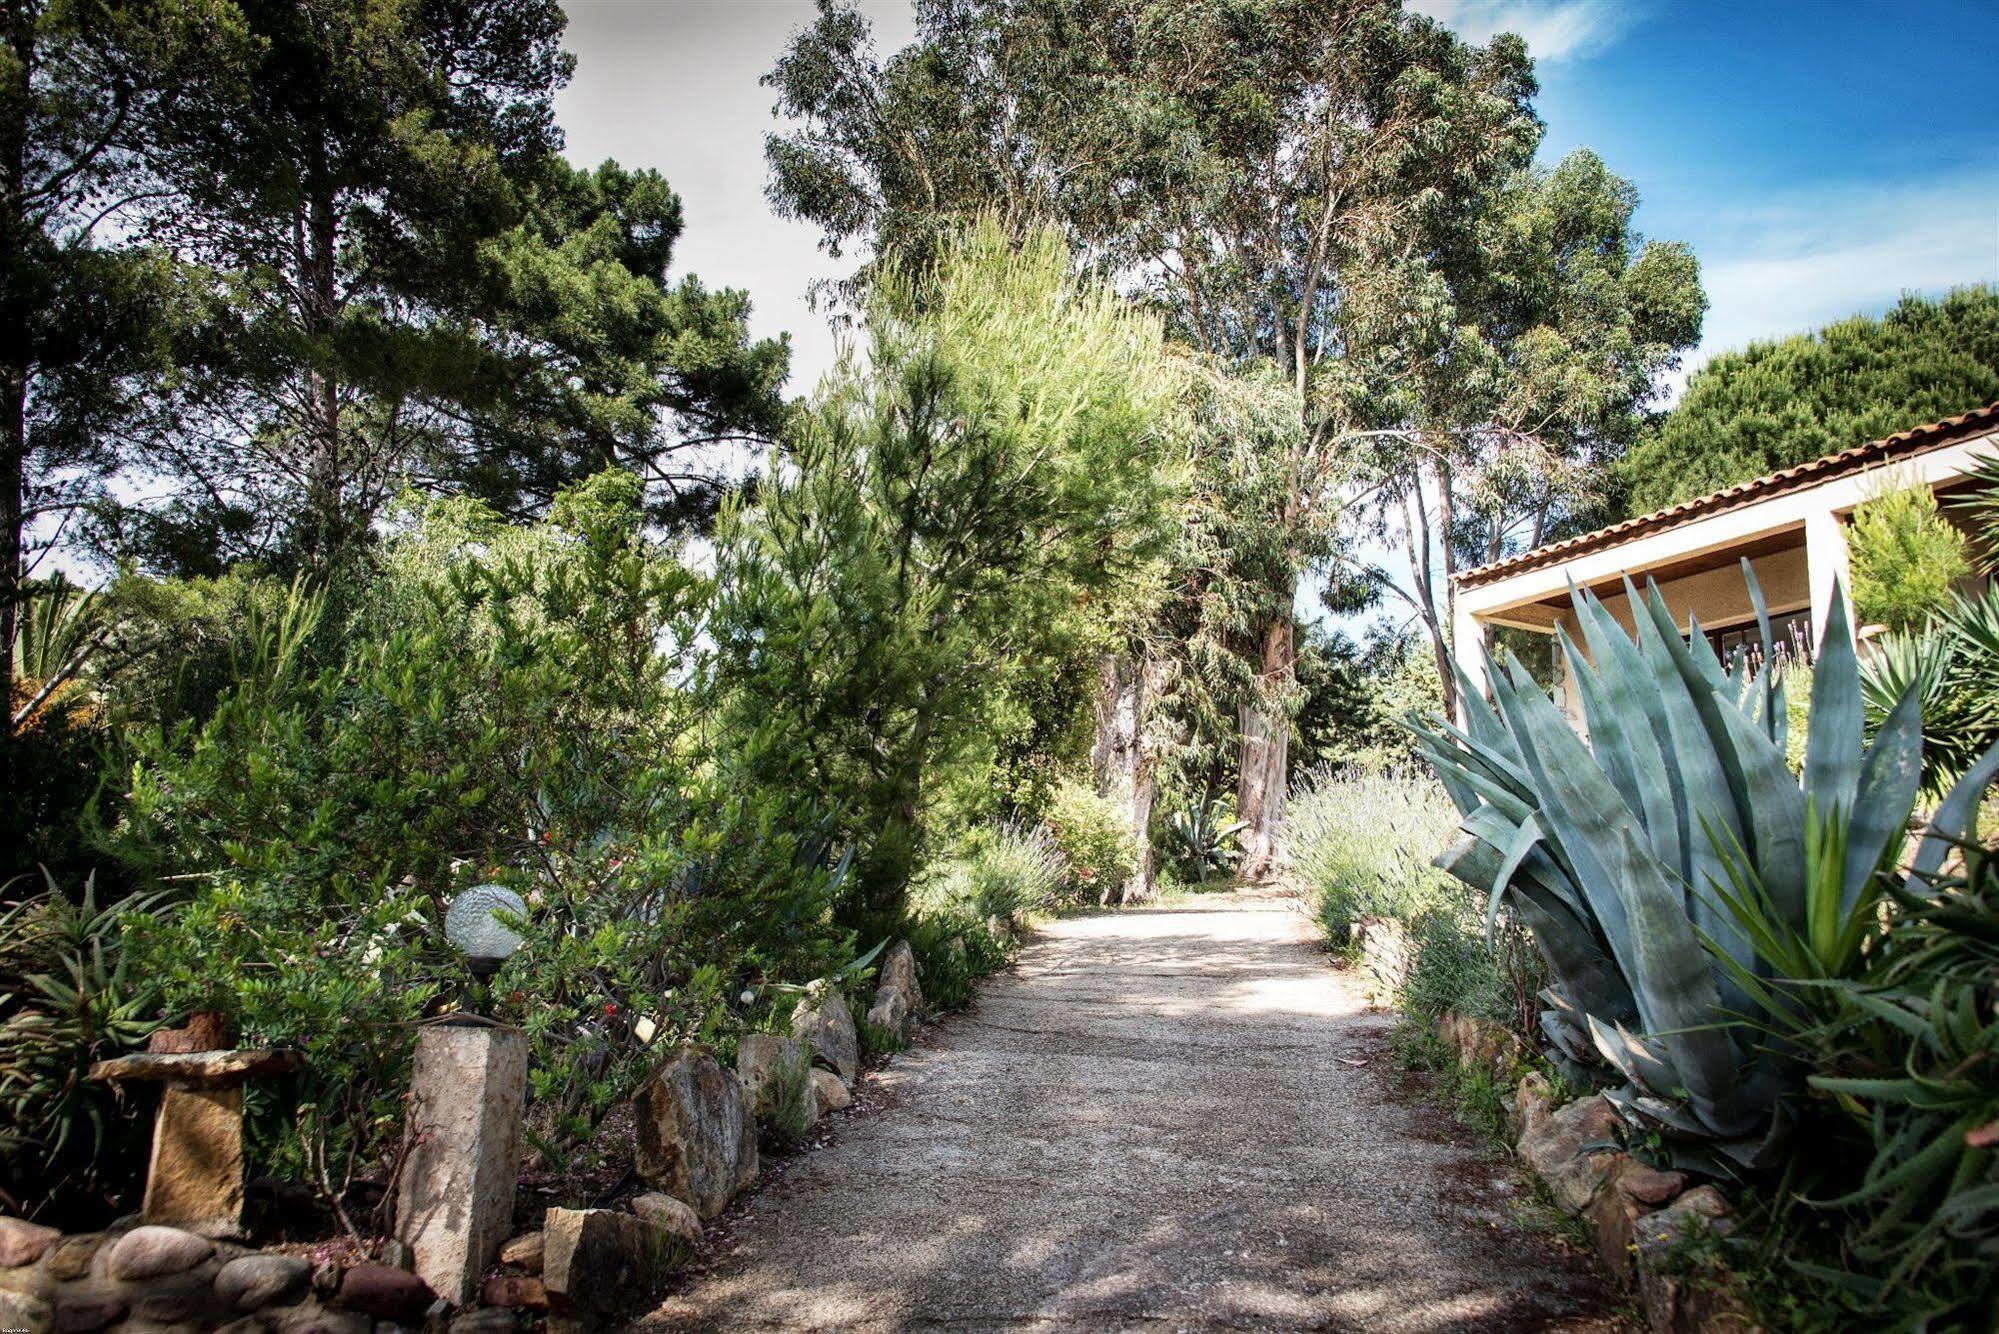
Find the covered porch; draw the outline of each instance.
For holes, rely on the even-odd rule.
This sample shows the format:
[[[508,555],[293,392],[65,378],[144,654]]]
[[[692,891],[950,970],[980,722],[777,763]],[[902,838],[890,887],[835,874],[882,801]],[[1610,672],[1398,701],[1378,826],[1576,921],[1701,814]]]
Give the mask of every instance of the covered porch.
[[[1454,581],[1453,639],[1458,659],[1480,693],[1486,689],[1483,658],[1475,649],[1488,641],[1489,627],[1502,626],[1548,635],[1571,623],[1570,586],[1594,592],[1627,627],[1631,617],[1623,582],[1654,580],[1683,629],[1692,617],[1723,656],[1756,637],[1755,612],[1740,568],[1749,559],[1778,635],[1815,650],[1827,623],[1834,585],[1848,582],[1847,521],[1853,510],[1877,490],[1888,468],[1897,484],[1924,484],[1944,495],[1965,484],[1973,461],[1999,451],[1998,404],[1809,462],[1610,527],[1545,546],[1462,573]],[[1554,689],[1571,716],[1580,719],[1580,702],[1571,697],[1557,654]]]

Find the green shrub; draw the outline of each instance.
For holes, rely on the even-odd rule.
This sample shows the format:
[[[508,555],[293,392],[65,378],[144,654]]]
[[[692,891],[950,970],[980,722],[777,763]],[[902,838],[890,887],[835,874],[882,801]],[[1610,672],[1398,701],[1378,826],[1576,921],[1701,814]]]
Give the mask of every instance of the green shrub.
[[[0,1096],[0,1200],[9,1212],[62,1225],[91,1226],[128,1199],[128,1188],[141,1177],[149,1137],[144,1123],[119,1107],[112,1086],[87,1080],[90,1064],[138,1048],[156,1026],[156,984],[121,948],[124,926],[151,911],[151,901],[134,897],[101,907],[91,880],[74,899],[47,877],[45,889],[0,912]]]
[[[1336,947],[1347,940],[1351,923],[1365,917],[1386,917],[1408,922],[1459,894],[1430,862],[1453,841],[1458,817],[1441,785],[1411,770],[1342,767],[1311,772],[1296,784],[1288,800],[1283,831],[1283,855],[1292,876],[1312,903],[1328,938]]]
[[[957,850],[931,866],[915,885],[910,901],[920,915],[966,918],[982,923],[994,918],[1016,925],[1029,914],[1052,907],[1068,880],[1068,863],[1047,829],[1003,822],[974,829],[963,837]]]
[[[344,628],[335,664],[319,671],[303,648],[323,633],[324,600],[299,592],[243,654],[237,683],[201,723],[161,723],[138,740],[127,811],[111,844],[131,872],[168,886],[195,884],[170,918],[134,935],[140,959],[172,1008],[216,1008],[234,1017],[246,1041],[302,1046],[309,1061],[295,1100],[254,1109],[254,1146],[264,1164],[337,1184],[395,1142],[414,1020],[478,996],[439,927],[450,899],[481,881],[510,886],[530,905],[521,945],[483,997],[496,1016],[524,1027],[533,1046],[530,1119],[543,1152],[558,1158],[583,1145],[667,1045],[714,1038],[737,1022],[730,1000],[766,980],[818,977],[853,951],[829,914],[840,880],[821,813],[788,794],[741,780],[741,754],[706,750],[697,731],[704,664],[693,655],[708,585],[642,532],[635,479],[611,473],[562,494],[546,524],[513,529],[470,502],[428,506],[392,538]]]
[[[1848,532],[1854,613],[1860,625],[1881,624],[1899,632],[1918,627],[1951,601],[1957,583],[1972,574],[1966,534],[1942,516],[1937,499],[1928,485],[1889,486],[1870,496],[1854,510]]]
[[[1206,799],[1175,812],[1168,824],[1172,854],[1170,865],[1193,879],[1194,884],[1206,885],[1212,876],[1226,876],[1240,860],[1242,854],[1237,842],[1240,833],[1247,828],[1246,822],[1228,818],[1228,808],[1222,803]]]
[[[1007,965],[1009,943],[996,938],[987,928],[987,918],[964,912],[933,913],[919,910],[906,920],[899,934],[909,942],[916,957],[920,982],[927,1007],[939,1012],[960,1008],[971,1000],[976,982]]]
[[[1126,811],[1085,783],[1072,780],[1056,786],[1042,818],[1065,862],[1067,892],[1078,901],[1113,902],[1137,870],[1140,848]]]

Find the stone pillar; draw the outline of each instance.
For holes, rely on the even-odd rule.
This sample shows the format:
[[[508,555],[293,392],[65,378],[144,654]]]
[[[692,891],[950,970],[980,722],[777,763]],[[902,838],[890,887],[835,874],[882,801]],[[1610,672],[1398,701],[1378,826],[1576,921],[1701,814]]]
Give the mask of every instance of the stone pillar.
[[[1809,593],[1811,607],[1813,646],[1815,651],[1822,644],[1826,630],[1830,623],[1832,596],[1835,583],[1843,590],[1847,611],[1851,616],[1851,589],[1848,547],[1843,523],[1837,514],[1830,511],[1819,511],[1807,515],[1804,525]]]
[[[244,1167],[242,1145],[243,1086],[202,1087],[170,1084],[161,1093],[142,1213],[146,1223],[178,1227],[212,1239],[239,1236],[244,1195]]]
[[[413,1249],[415,1272],[454,1305],[464,1305],[476,1295],[482,1276],[510,1234],[521,1145],[528,1042],[521,1031],[504,1027],[441,1026],[426,1028],[418,1039],[412,1088],[411,1119],[412,1145],[400,1178],[396,1234]]]

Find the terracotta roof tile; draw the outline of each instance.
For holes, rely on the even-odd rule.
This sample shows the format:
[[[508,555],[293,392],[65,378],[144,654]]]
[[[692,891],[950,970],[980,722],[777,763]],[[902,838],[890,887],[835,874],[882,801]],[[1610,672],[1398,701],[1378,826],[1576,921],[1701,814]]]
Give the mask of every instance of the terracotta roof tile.
[[[1915,455],[1999,427],[1999,402],[1932,423],[1926,424],[1753,479],[1584,534],[1554,542],[1457,574],[1453,582],[1460,587],[1474,587],[1531,569],[1539,568],[1704,516],[1817,483],[1880,462]]]

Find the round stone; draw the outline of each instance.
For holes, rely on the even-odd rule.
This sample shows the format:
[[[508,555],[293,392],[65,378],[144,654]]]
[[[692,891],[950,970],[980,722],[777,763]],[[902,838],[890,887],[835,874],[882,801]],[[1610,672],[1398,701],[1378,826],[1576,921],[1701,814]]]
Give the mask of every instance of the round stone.
[[[311,1278],[311,1263],[299,1257],[275,1254],[252,1254],[230,1262],[219,1271],[214,1282],[217,1297],[237,1310],[251,1311],[273,1304],[293,1302],[305,1293]]]
[[[193,1268],[209,1258],[216,1248],[209,1240],[177,1228],[149,1225],[135,1228],[116,1242],[106,1260],[111,1277],[128,1281],[179,1273]]]
[[[503,924],[495,914],[504,912],[518,918],[526,918],[527,906],[519,895],[497,884],[481,884],[465,890],[453,900],[446,913],[445,932],[447,939],[470,958],[499,961],[508,957],[523,943],[520,934]]]

